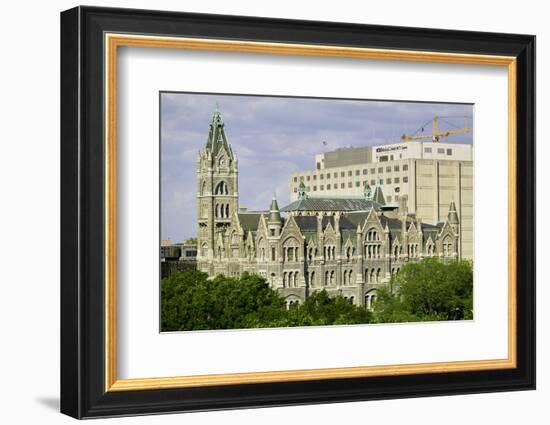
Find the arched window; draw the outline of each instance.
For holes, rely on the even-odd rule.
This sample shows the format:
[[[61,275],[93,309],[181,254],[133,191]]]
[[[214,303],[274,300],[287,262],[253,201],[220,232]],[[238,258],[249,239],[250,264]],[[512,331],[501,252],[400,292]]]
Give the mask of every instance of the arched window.
[[[409,243],[408,246],[408,256],[411,258],[413,258],[417,257],[417,244],[411,243]]]
[[[381,258],[382,248],[380,236],[377,230],[372,227],[366,234],[364,250],[365,250],[365,258],[370,259],[377,258]]]
[[[365,307],[370,310],[372,310],[374,303],[376,299],[376,290],[371,290],[365,294]]]
[[[381,270],[382,269],[378,268],[376,274],[376,281],[377,283],[380,282],[381,276]]]
[[[311,272],[309,277],[310,279],[310,287],[314,287],[315,285],[315,272]]]
[[[329,271],[326,271],[325,274],[325,278],[324,285],[327,286],[329,285]]]
[[[283,251],[284,261],[288,261],[290,262],[299,260],[298,256],[299,252],[299,243],[297,239],[293,237],[288,237],[283,243]]]
[[[224,181],[222,181],[218,183],[215,189],[215,194],[218,195],[226,195],[228,194],[228,190],[227,183]]]
[[[283,275],[283,287],[287,287],[288,283],[287,285],[287,272],[284,272]]]
[[[343,276],[343,284],[346,285],[347,283],[348,276],[348,272],[349,271],[345,270]]]
[[[334,284],[335,272],[333,271],[331,271],[330,276],[330,284],[332,285]]]
[[[366,284],[367,283],[369,282],[369,269],[368,268],[366,269],[365,270],[364,278]]]
[[[426,244],[426,254],[428,257],[432,257],[434,253],[434,248],[433,244],[430,239],[430,241]]]
[[[287,307],[288,309],[292,309],[297,308],[300,304],[299,300],[291,300],[287,301]]]
[[[378,241],[380,240],[379,235],[376,229],[372,228],[367,232],[367,241]]]
[[[444,257],[450,257],[453,253],[453,245],[450,237],[448,236],[446,236],[443,241],[442,245],[443,249],[443,253]]]
[[[258,249],[257,253],[259,257],[260,261],[264,262],[265,260],[266,252],[265,241],[263,238],[259,240],[258,245]]]
[[[354,283],[353,275],[353,271],[351,270],[349,270],[348,277],[348,284],[350,284],[350,285]]]
[[[225,217],[228,218],[230,217],[229,210],[229,204],[226,204],[225,209]]]
[[[335,250],[336,248],[334,244],[334,241],[328,241],[324,247],[323,250],[325,260],[329,260],[337,258],[336,257],[336,252]]]

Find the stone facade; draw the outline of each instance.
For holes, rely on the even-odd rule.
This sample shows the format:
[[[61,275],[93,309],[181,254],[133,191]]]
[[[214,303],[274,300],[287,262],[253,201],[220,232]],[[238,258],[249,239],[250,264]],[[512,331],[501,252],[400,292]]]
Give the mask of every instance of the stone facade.
[[[206,145],[199,155],[197,164],[198,246],[197,268],[213,277],[219,274],[236,277],[245,272],[260,274],[286,298],[287,304],[302,303],[311,292],[324,289],[330,294],[340,294],[354,304],[371,306],[376,297],[376,290],[405,264],[427,257],[438,257],[445,261],[459,259],[460,224],[454,202],[450,203],[446,220],[434,224],[425,223],[417,216],[408,212],[406,196],[399,199],[399,205],[387,206],[379,181],[373,189],[367,184],[362,195],[353,197],[311,197],[302,183],[296,201],[280,209],[274,196],[269,210],[256,212],[238,211],[238,174],[237,159],[227,141],[221,116],[217,110],[212,120]]]

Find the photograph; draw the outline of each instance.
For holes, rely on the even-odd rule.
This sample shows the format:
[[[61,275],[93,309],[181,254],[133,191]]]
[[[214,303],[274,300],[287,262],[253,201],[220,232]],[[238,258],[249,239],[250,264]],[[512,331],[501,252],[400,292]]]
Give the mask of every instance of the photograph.
[[[473,244],[474,104],[456,103],[300,97],[164,91],[159,93],[160,163],[160,332],[444,321],[474,319]]]
[[[57,300],[34,299],[60,314],[49,326],[59,334],[55,376],[61,413],[79,419],[193,412],[218,418],[222,410],[291,406],[291,423],[299,410],[328,419],[326,404],[337,403],[348,411],[364,400],[369,420],[388,420],[388,405],[402,406],[400,399],[414,400],[407,409],[394,409],[396,421],[452,416],[460,424],[479,407],[516,422],[524,412],[539,412],[534,406],[546,395],[535,392],[537,376],[536,229],[536,35],[544,26],[541,19],[519,19],[522,10],[503,12],[504,21],[491,19],[494,9],[459,8],[442,23],[437,7],[393,10],[377,17],[374,8],[347,8],[335,3],[331,12],[294,4],[284,13],[261,16],[245,8],[165,10],[78,6],[63,10],[51,33],[61,66],[51,67],[58,84],[38,84],[47,90],[60,86],[59,107],[60,119],[49,119],[60,133],[59,166],[44,156],[43,136],[37,138],[41,154],[15,156],[55,171],[60,187],[60,260],[46,262],[60,269],[60,291],[50,291]],[[34,201],[48,192],[34,188],[42,180],[30,177],[31,191],[12,184],[18,194]],[[252,410],[235,416],[239,423],[258,420]],[[329,421],[366,414],[357,410],[333,415]],[[31,71],[48,49],[36,49]],[[17,237],[21,244],[53,237]],[[18,214],[36,211],[16,203]],[[15,106],[25,104],[19,89]],[[525,408],[507,411],[530,399]],[[35,97],[51,102],[52,94]]]

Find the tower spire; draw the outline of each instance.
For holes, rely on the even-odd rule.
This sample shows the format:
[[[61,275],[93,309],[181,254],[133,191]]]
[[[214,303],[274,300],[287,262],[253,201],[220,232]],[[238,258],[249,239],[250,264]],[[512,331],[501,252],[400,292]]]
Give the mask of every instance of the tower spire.
[[[282,222],[280,212],[276,198],[276,194],[274,192],[270,207],[270,215],[269,213],[268,223],[279,224]]]
[[[385,205],[386,204],[385,200],[381,186],[381,179],[382,178],[378,177],[376,183],[375,189],[371,199],[381,205]]]
[[[449,224],[454,225],[458,224],[459,222],[458,214],[457,212],[455,203],[453,198],[450,204],[449,208],[448,217]]]
[[[227,137],[225,131],[225,127],[219,107],[219,103],[215,103],[215,107],[209,127],[209,131],[206,146],[211,152],[214,158],[221,149],[225,149],[225,150],[229,156],[232,156],[232,151],[227,141]]]
[[[212,273],[212,262],[214,258],[214,254],[219,246],[220,238],[226,231],[234,214],[238,211],[238,165],[227,139],[224,124],[217,103],[209,125],[207,140],[204,148],[200,150],[197,160],[197,206],[198,228],[197,235],[199,250],[198,258],[200,262],[199,269],[208,273]]]

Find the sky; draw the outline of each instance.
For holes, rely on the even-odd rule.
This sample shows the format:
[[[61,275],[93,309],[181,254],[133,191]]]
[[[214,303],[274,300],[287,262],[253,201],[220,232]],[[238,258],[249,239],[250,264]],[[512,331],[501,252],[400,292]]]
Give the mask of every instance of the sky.
[[[161,155],[161,238],[177,242],[196,236],[196,161],[199,151],[206,143],[210,121],[217,104],[222,115],[228,140],[239,160],[239,205],[252,210],[267,210],[275,192],[280,208],[288,204],[290,197],[289,179],[292,172],[315,169],[315,155],[342,147],[358,147],[400,142],[401,134],[414,134],[437,114],[440,118],[439,129],[463,127],[465,122],[472,126],[473,105],[454,104],[282,97],[187,93],[170,93],[160,95]],[[472,143],[472,134],[463,134],[448,139],[458,143]],[[431,131],[431,122],[424,129],[426,134]]]

